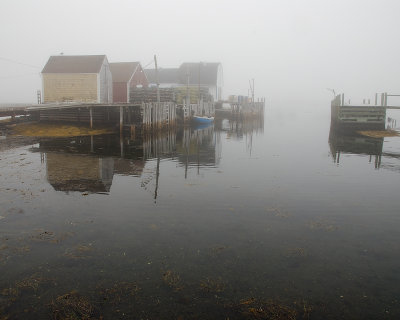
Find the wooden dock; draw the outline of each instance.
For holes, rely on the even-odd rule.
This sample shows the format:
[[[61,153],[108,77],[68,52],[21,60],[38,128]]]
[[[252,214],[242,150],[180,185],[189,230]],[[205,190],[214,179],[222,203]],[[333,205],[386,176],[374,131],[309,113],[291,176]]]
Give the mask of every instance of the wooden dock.
[[[20,115],[27,115],[27,106],[25,105],[21,105],[17,104],[15,105],[8,105],[0,107],[0,117],[11,117],[13,118]]]
[[[166,127],[171,127],[176,125],[176,109],[174,103],[162,102],[160,103],[122,104],[87,104],[77,103],[51,104],[31,106],[26,108],[26,112],[34,119],[40,121],[65,122],[87,124],[92,128],[96,125],[119,125],[121,133],[125,128],[131,131],[142,130],[146,131],[151,130],[162,129]]]
[[[263,98],[255,102],[251,102],[245,101],[241,102],[223,101],[222,100],[221,105],[227,102],[230,106],[230,109],[216,108],[215,111],[215,116],[218,118],[236,119],[257,118],[263,117],[264,113],[265,105],[265,99]]]
[[[131,130],[156,130],[177,125],[178,121],[185,124],[190,122],[193,115],[200,115],[215,116],[215,110],[214,103],[201,101],[196,104],[187,104],[179,105],[172,101],[170,102],[153,102],[110,104],[76,103],[55,103],[32,105],[24,107],[20,106],[13,108],[4,108],[0,109],[0,116],[29,115],[31,119],[40,121],[63,122],[87,124],[92,128],[97,125],[119,125],[122,130],[126,129]]]
[[[375,138],[363,136],[355,131],[347,131],[338,129],[336,126],[331,125],[329,136],[329,143],[331,154],[335,163],[339,165],[342,154],[360,154],[369,156],[369,162],[375,162],[375,168],[379,168],[381,163],[384,138]]]
[[[353,130],[370,129],[381,130],[385,129],[386,113],[387,106],[383,105],[380,106],[376,105],[353,105],[345,104],[344,99],[344,93],[336,96],[331,103],[331,122],[338,127],[348,130]]]

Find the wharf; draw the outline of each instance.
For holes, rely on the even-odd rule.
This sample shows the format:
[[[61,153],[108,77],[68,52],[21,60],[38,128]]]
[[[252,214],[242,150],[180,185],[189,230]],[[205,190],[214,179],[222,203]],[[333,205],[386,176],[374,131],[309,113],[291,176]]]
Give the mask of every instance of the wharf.
[[[222,101],[220,105],[228,104],[230,105],[230,109],[222,108],[215,109],[215,116],[218,118],[239,119],[250,118],[254,118],[263,117],[265,105],[265,99],[263,98],[256,102],[242,102]]]
[[[335,96],[331,103],[331,120],[332,124],[343,130],[353,130],[370,129],[381,130],[385,129],[386,111],[389,107],[384,102],[388,100],[383,100],[381,105],[361,105],[355,105],[345,104],[344,99],[344,94],[340,94]]]
[[[27,106],[25,105],[15,104],[17,105],[10,105],[0,106],[0,117],[15,117],[21,115],[27,115]]]
[[[97,125],[104,125],[119,126],[121,133],[125,130],[133,134],[139,131],[147,131],[156,130],[173,127],[179,122],[185,124],[190,122],[192,116],[199,115],[215,116],[221,118],[235,118],[239,119],[248,118],[259,118],[264,113],[265,100],[263,99],[256,102],[242,103],[230,102],[230,109],[226,110],[220,109],[217,111],[213,102],[205,102],[201,100],[197,104],[185,103],[179,105],[175,102],[155,102],[115,103],[111,104],[91,103],[70,102],[62,103],[51,103],[21,106],[22,105],[6,108],[0,108],[0,116],[9,116],[14,117],[20,115],[27,115],[30,119],[40,121],[78,123],[88,125],[92,128]]]
[[[6,116],[25,115],[29,115],[33,120],[58,122],[57,121],[89,124],[92,129],[94,125],[119,125],[121,133],[126,127],[133,131],[137,128],[141,130],[158,129],[165,127],[170,127],[176,125],[176,109],[175,104],[167,102],[156,103],[152,103],[120,104],[69,103],[54,103],[34,105],[7,109],[5,108],[0,111],[0,115]]]

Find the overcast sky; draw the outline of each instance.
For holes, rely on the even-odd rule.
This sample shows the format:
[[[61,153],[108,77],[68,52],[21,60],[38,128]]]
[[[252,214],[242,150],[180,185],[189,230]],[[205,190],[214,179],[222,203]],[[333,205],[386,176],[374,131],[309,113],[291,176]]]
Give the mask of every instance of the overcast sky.
[[[221,62],[224,70],[224,95],[248,93],[249,79],[255,78],[256,97],[265,97],[272,103],[295,101],[328,103],[333,95],[325,88],[332,88],[353,97],[372,96],[376,92],[400,93],[400,20],[400,0],[248,0],[244,1],[224,0],[181,1],[173,0],[134,1],[130,0],[0,0],[0,37],[1,41],[0,60],[0,102],[35,102],[36,90],[41,88],[40,72],[50,56],[62,53],[66,55],[106,54],[110,62],[127,61],[140,61],[145,67],[156,53],[160,67],[177,67],[183,62]]]

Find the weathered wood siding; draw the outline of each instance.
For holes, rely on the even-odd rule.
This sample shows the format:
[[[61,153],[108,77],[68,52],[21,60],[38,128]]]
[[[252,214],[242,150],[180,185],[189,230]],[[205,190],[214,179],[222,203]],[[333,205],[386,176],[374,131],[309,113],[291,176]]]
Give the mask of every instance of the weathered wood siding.
[[[46,160],[47,178],[49,182],[56,190],[73,191],[109,191],[109,187],[111,186],[113,176],[114,162],[112,158],[105,158],[89,157],[81,155],[61,153],[46,153]]]
[[[136,86],[140,85],[146,88],[149,86],[149,83],[144,71],[143,70],[141,66],[142,65],[139,65],[136,70],[130,82],[130,88],[134,89]]]
[[[144,130],[161,128],[165,126],[174,126],[176,122],[176,105],[171,102],[163,102],[159,103],[142,103],[141,109],[142,117],[142,122]]]
[[[48,74],[42,74],[43,80],[43,99],[44,103],[73,101],[91,103],[97,103],[97,74],[54,74],[50,73]]]
[[[219,64],[217,74],[217,82],[216,86],[212,88],[213,93],[214,101],[217,101],[222,100],[222,91],[224,83],[223,82],[223,71],[222,66],[223,65]]]
[[[113,102],[116,103],[127,103],[128,101],[127,83],[125,82],[114,82],[113,85]]]
[[[98,102],[101,103],[112,103],[113,101],[113,97],[112,86],[113,88],[112,80],[112,76],[108,61],[105,59],[99,74],[99,98]]]
[[[90,123],[90,107],[75,107],[73,108],[52,108],[44,110],[39,111],[39,117],[40,121],[54,121],[75,122]],[[116,109],[101,106],[97,107],[92,107],[92,120],[94,124],[117,123],[119,119],[119,113]]]

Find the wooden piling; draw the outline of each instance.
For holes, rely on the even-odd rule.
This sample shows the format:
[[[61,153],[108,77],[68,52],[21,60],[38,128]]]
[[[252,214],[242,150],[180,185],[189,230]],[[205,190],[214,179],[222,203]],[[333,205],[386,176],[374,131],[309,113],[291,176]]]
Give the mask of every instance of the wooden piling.
[[[123,108],[124,107],[120,106],[120,134],[124,133],[123,132]]]
[[[90,116],[90,127],[92,130],[93,126],[93,108],[91,107],[89,108]]]
[[[136,137],[136,129],[135,125],[131,125],[130,128],[130,136],[133,141]]]

